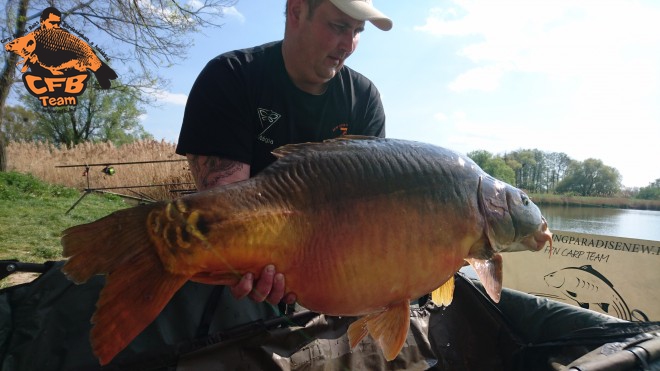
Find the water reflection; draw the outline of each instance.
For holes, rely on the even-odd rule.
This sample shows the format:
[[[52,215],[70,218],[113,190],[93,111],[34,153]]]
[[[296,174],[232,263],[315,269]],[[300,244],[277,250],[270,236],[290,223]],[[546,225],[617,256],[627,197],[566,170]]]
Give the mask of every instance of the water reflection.
[[[547,220],[550,230],[554,229],[582,233],[589,233],[602,235],[660,241],[660,211],[617,209],[607,208],[543,205],[539,207]]]

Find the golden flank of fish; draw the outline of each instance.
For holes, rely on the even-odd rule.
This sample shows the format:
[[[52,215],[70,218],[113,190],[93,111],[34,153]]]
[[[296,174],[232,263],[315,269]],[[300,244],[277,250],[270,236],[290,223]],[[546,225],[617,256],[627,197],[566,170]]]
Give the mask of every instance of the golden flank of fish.
[[[453,291],[453,275],[467,262],[471,263],[493,300],[499,301],[502,277],[502,251],[540,250],[552,237],[539,210],[522,191],[488,176],[469,158],[446,149],[422,143],[391,139],[350,137],[313,144],[288,145],[274,151],[279,160],[252,179],[165,202],[118,211],[95,222],[66,229],[62,241],[65,256],[70,257],[62,270],[78,284],[97,274],[108,274],[106,285],[100,294],[91,335],[93,351],[105,365],[151,322],[186,280],[225,285],[234,284],[246,271],[258,275],[265,265],[272,263],[286,276],[287,291],[296,293],[300,305],[323,314],[360,317],[349,327],[348,336],[353,348],[368,333],[380,345],[387,360],[393,360],[401,350],[409,328],[409,301],[439,288],[434,296],[442,304],[449,305]]]

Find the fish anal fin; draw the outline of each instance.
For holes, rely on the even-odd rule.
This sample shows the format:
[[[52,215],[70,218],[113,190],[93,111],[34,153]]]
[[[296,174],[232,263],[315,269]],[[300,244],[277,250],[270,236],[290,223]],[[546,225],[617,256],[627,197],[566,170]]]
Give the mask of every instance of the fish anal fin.
[[[390,306],[384,311],[368,315],[353,323],[349,329],[349,338],[352,347],[356,346],[359,341],[366,335],[364,328],[381,348],[385,358],[388,361],[394,360],[404,346],[410,324],[410,305],[408,300],[404,300]]]
[[[233,272],[203,272],[197,274],[190,278],[190,280],[195,282],[212,285],[227,285],[232,286],[236,284],[240,281],[241,275]]]
[[[490,297],[495,303],[499,302],[501,295],[503,273],[502,272],[502,257],[498,254],[494,254],[487,260],[472,258],[468,258],[466,259],[475,270],[479,279]]]
[[[355,348],[360,341],[368,334],[367,326],[367,322],[368,316],[365,316],[358,319],[350,325],[347,331],[349,342],[351,349]]]
[[[107,364],[156,318],[178,289],[187,281],[189,277],[170,273],[163,267],[155,251],[151,250],[145,250],[135,255],[107,276],[105,287],[102,290],[97,305],[97,309],[92,319],[94,326],[90,335],[93,352],[99,359],[101,366]]]
[[[454,288],[455,286],[453,274],[445,283],[438,288],[432,292],[432,299],[436,304],[444,306],[449,306],[453,300]]]

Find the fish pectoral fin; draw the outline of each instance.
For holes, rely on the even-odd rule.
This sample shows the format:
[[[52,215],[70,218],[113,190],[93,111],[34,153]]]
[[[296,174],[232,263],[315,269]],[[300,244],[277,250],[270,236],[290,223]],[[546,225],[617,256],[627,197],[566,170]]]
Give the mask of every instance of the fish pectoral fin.
[[[436,304],[444,306],[449,306],[453,300],[454,288],[455,284],[453,274],[445,283],[435,290],[431,294],[433,300]]]
[[[487,260],[472,258],[466,258],[465,260],[469,262],[476,272],[478,277],[491,299],[495,302],[499,302],[501,295],[503,273],[502,272],[502,258],[500,254],[495,254]]]
[[[410,305],[408,300],[405,300],[390,306],[384,311],[368,315],[361,318],[349,326],[348,332],[351,348],[355,347],[368,332],[382,350],[386,360],[391,361],[399,354],[405,342],[410,324]]]

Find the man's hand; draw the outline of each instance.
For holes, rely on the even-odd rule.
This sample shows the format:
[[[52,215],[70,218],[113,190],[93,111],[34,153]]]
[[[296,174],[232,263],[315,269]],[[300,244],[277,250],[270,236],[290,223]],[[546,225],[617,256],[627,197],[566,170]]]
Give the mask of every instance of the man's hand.
[[[296,299],[295,294],[291,293],[285,294],[285,281],[283,273],[277,273],[273,265],[268,265],[263,270],[258,280],[254,281],[254,276],[250,273],[245,274],[239,282],[230,288],[232,294],[235,298],[239,299],[247,296],[256,302],[261,302],[266,301],[271,304],[276,305],[282,300],[287,304],[293,304]]]

